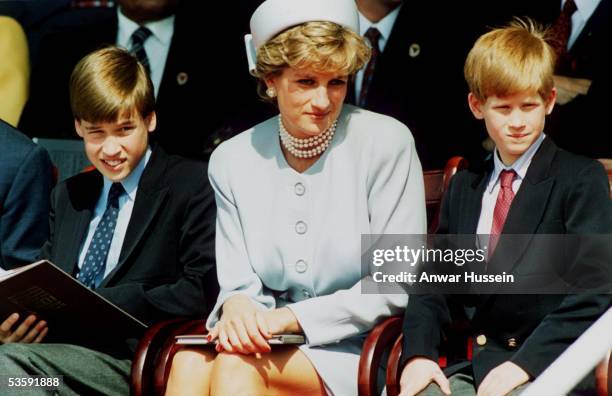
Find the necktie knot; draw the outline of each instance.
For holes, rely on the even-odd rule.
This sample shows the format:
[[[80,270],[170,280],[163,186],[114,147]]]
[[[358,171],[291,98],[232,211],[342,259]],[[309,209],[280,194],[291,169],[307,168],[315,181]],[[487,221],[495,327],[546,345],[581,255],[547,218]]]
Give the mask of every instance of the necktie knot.
[[[500,175],[500,184],[502,188],[512,188],[512,184],[515,178],[516,174],[517,173],[513,170],[503,170]]]
[[[566,0],[563,7],[562,12],[563,13],[568,14],[570,17],[577,9],[577,7],[574,0]]]
[[[366,32],[364,36],[370,41],[372,48],[376,50],[377,52],[379,49],[379,42],[381,35],[380,31],[375,27],[370,27]]]
[[[131,46],[129,52],[135,56],[138,60],[145,68],[150,75],[150,68],[149,61],[144,45],[145,41],[153,34],[147,27],[141,26],[132,34],[131,39]]]
[[[136,46],[137,44],[142,45],[143,45],[146,40],[150,37],[152,33],[151,30],[144,26],[141,26],[132,33],[131,39],[132,43],[132,47]]]
[[[109,207],[118,208],[119,206],[118,202],[119,198],[125,191],[121,183],[113,183],[111,186],[109,193],[107,205],[107,209]]]

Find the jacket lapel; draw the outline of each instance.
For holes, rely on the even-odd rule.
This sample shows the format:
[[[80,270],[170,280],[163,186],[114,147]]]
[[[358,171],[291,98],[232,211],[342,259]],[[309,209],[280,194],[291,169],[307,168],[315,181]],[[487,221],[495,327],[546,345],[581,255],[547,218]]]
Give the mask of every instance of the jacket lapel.
[[[144,239],[146,233],[149,229],[152,222],[160,210],[166,198],[168,192],[168,188],[163,181],[167,162],[167,156],[163,150],[158,147],[154,149],[150,160],[143,173],[140,181],[133,208],[124,239],[119,258],[119,262],[112,272],[101,283],[100,287],[105,287],[120,273],[135,249]]]
[[[463,204],[461,208],[457,233],[460,234],[476,234],[478,222],[482,206],[482,198],[490,176],[491,170],[489,169],[485,172],[480,174],[467,189],[467,193],[463,197]]]
[[[82,175],[83,180],[79,180],[78,185],[68,180],[67,185],[68,195],[72,205],[67,205],[67,211],[73,213],[68,213],[63,217],[67,220],[62,228],[62,235],[58,235],[57,238],[63,240],[62,245],[66,248],[57,252],[56,257],[57,262],[55,264],[68,273],[74,275],[76,271],[81,246],[83,239],[87,234],[88,229],[94,210],[102,189],[103,181],[101,174],[95,170]]]
[[[497,272],[509,271],[516,266],[528,246],[542,219],[555,181],[548,173],[558,147],[548,138],[543,141],[541,146],[534,156],[524,179],[513,201],[502,231],[503,234],[518,234],[525,235],[525,237],[519,237],[505,244],[502,238],[494,254],[493,259],[498,255],[505,259],[494,263]]]

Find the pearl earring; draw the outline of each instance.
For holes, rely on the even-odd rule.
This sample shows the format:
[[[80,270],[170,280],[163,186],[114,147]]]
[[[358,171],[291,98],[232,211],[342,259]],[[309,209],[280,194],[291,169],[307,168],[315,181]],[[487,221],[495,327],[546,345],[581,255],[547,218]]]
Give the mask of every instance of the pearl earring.
[[[266,91],[266,95],[270,98],[275,98],[277,94],[274,88],[268,88]]]

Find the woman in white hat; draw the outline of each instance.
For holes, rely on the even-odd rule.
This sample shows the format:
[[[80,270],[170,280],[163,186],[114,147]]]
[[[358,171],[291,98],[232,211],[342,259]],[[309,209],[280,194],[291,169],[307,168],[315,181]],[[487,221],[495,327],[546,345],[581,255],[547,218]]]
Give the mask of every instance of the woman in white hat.
[[[175,355],[166,394],[196,395],[356,395],[359,354],[366,334],[381,319],[400,312],[407,303],[407,294],[362,294],[362,285],[373,280],[361,268],[361,234],[425,234],[426,222],[422,172],[410,131],[397,120],[344,104],[348,81],[367,61],[371,52],[358,33],[358,18],[354,0],[266,0],[255,12],[251,20],[252,37],[247,40],[257,49],[253,74],[260,79],[261,94],[278,105],[280,114],[221,144],[211,156],[209,171],[218,209],[216,249],[220,296],[207,321],[210,341],[218,341],[216,348],[185,349]],[[303,332],[307,343],[300,346],[272,346],[266,342],[272,334]]]

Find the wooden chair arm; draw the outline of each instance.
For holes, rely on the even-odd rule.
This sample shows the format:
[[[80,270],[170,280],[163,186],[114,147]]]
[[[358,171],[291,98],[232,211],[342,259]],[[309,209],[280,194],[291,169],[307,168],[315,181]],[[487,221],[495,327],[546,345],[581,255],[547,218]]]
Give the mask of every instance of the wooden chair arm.
[[[162,345],[165,341],[169,332],[175,327],[188,320],[185,318],[178,318],[160,322],[148,328],[143,336],[138,343],[131,369],[131,394],[135,396],[142,396],[151,394],[151,374],[158,354]]]
[[[596,386],[596,392],[597,396],[609,396],[612,389],[612,355],[609,350],[607,355],[597,366],[595,370]]]
[[[166,385],[170,371],[172,361],[174,354],[183,346],[177,346],[175,342],[175,336],[185,334],[203,334],[207,333],[205,325],[205,320],[201,319],[195,320],[182,321],[178,326],[174,326],[166,336],[155,364],[153,374],[153,386],[155,395],[164,395]]]
[[[387,396],[397,396],[400,391],[399,381],[400,377],[400,364],[403,342],[403,334],[400,334],[397,338],[389,354],[386,375]]]
[[[360,358],[358,376],[358,396],[374,396],[377,392],[377,380],[378,370],[384,351],[390,347],[401,333],[403,320],[401,316],[392,316],[379,324],[370,332],[364,343]]]

